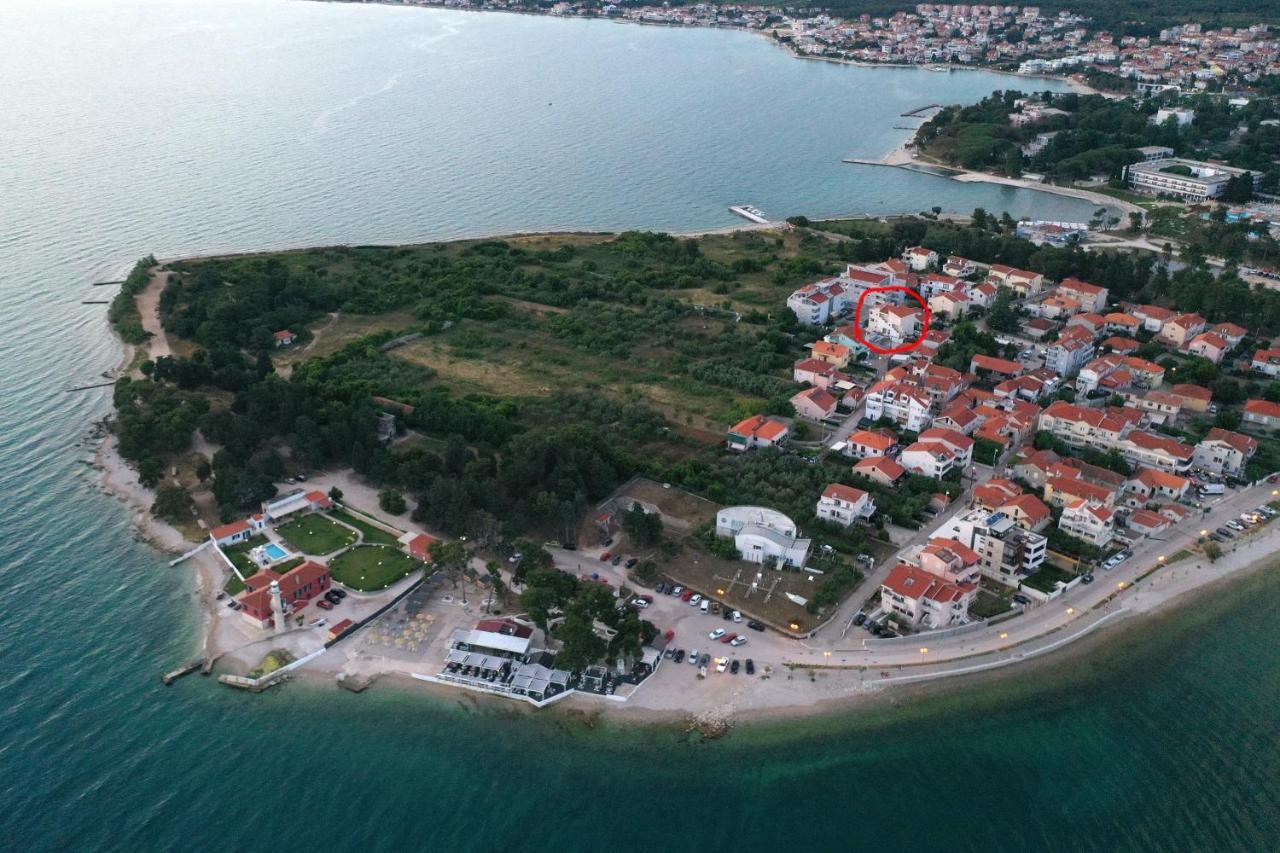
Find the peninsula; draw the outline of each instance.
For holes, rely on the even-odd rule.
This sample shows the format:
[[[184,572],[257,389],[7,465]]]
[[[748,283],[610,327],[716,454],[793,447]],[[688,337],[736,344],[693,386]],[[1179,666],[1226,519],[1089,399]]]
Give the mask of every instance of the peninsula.
[[[208,620],[202,653],[232,685],[262,689],[286,674],[321,674],[357,689],[392,675],[532,703],[602,704],[627,714],[694,717],[712,729],[734,718],[850,701],[907,683],[978,672],[1036,658],[1111,623],[1246,568],[1272,550],[1280,391],[1271,347],[1280,319],[1244,309],[1259,292],[1229,273],[1201,288],[1202,265],[1169,270],[1154,253],[1080,251],[1078,237],[1026,240],[1027,225],[977,211],[964,223],[928,217],[789,223],[683,238],[651,233],[534,235],[411,246],[361,246],[139,263],[111,311],[116,328],[138,348],[129,376],[116,384],[113,435],[101,454],[110,487],[148,510],[147,528],[198,567]]]

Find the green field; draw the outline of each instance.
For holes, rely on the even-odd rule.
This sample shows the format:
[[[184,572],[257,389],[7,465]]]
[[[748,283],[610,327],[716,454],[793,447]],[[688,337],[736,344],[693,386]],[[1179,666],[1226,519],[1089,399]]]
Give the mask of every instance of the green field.
[[[359,530],[363,535],[363,544],[397,545],[397,537],[349,512],[334,509],[330,511],[329,515],[338,520]]]
[[[277,533],[291,546],[300,553],[314,555],[323,555],[331,553],[356,541],[357,537],[354,531],[328,518],[318,515],[307,515],[276,529]]]
[[[361,591],[375,591],[383,589],[404,577],[422,564],[391,546],[363,545],[351,549],[333,560],[329,566],[334,580],[349,588]]]

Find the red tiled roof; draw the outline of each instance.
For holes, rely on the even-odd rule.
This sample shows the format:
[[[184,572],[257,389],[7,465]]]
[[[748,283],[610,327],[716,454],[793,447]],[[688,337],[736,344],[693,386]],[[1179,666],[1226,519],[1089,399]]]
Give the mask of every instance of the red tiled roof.
[[[210,530],[210,535],[215,540],[219,540],[249,530],[250,526],[247,520],[242,520],[244,519],[218,526]]]
[[[822,497],[836,499],[852,503],[857,503],[867,496],[867,492],[857,488],[837,483],[834,483],[827,486],[822,493]]]

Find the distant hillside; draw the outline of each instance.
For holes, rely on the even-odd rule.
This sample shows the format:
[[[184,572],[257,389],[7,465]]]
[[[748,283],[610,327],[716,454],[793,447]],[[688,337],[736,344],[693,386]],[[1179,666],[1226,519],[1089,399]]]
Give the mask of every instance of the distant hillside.
[[[1259,22],[1280,23],[1280,0],[1118,0],[1051,0],[1038,3],[1022,2],[1018,5],[1038,5],[1044,13],[1066,10],[1089,16],[1099,25],[1118,29],[1123,24],[1129,24],[1126,30],[1141,31],[1144,24],[1151,28],[1186,22],[1198,22],[1206,26],[1249,24]],[[782,2],[777,5],[795,9],[805,8],[822,9],[849,16],[865,13],[876,14],[890,14],[896,11],[914,9],[915,3],[889,0],[820,0],[820,2]]]

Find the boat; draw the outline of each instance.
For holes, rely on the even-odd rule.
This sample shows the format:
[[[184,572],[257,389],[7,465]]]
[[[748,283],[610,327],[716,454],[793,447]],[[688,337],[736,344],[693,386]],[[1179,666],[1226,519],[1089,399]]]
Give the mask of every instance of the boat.
[[[760,209],[751,205],[733,205],[728,208],[731,212],[757,224],[769,224],[769,221]]]

